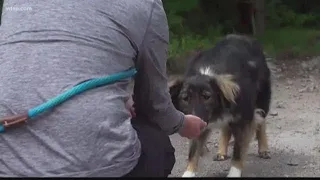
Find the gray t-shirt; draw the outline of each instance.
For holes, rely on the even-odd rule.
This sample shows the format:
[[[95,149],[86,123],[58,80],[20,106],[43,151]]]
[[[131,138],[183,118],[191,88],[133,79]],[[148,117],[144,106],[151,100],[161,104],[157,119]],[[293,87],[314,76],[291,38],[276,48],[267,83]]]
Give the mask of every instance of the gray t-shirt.
[[[141,115],[156,123],[168,134],[175,133],[182,123],[183,119],[183,114],[175,109],[171,101],[168,90],[165,64],[169,36],[167,21],[161,0],[29,0],[25,1],[17,0],[4,0],[0,29],[0,117],[15,114],[23,113],[29,109],[44,102],[78,83],[90,78],[99,77],[125,70],[135,65],[138,70],[135,81],[135,99],[136,107]],[[120,82],[88,91],[74,97],[50,111],[44,113],[20,126],[9,129],[0,135],[0,176],[121,176],[126,174],[137,164],[140,153],[140,144],[135,131],[130,124],[130,113],[125,107],[125,103],[129,98],[133,89],[129,86],[130,78]]]

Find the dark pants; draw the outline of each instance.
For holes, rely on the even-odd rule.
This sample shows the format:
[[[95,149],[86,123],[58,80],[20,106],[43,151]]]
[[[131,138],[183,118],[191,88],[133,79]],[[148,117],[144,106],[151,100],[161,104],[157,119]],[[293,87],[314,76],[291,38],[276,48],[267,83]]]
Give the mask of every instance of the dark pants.
[[[138,163],[134,169],[123,177],[167,177],[171,174],[171,170],[172,170],[175,163],[175,156],[174,154],[175,150],[171,143],[168,135],[161,131],[159,127],[149,122],[143,120],[139,118],[140,119],[133,118],[131,122],[133,126],[137,132],[139,140],[140,140],[142,148],[140,157]]]

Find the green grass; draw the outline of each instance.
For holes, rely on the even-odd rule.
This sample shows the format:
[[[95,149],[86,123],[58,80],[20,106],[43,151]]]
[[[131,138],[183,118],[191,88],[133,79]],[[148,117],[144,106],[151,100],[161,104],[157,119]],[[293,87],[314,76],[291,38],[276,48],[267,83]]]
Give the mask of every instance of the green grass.
[[[174,38],[170,40],[169,48],[168,53],[169,58],[173,58],[182,55],[187,52],[192,50],[202,48],[206,48],[214,44],[213,43],[209,38],[198,37],[200,36],[185,35],[187,36],[183,36],[180,38]]]
[[[320,54],[320,30],[306,29],[282,28],[284,29],[272,29],[266,30],[262,36],[258,36],[257,38],[263,45],[266,52],[270,55],[275,57],[283,53],[291,53],[295,56],[299,56],[318,55]],[[318,40],[316,41],[317,36]]]
[[[290,54],[291,58],[303,56],[307,56],[320,55],[320,30],[306,29],[286,28],[281,29],[267,29],[263,35],[256,38],[263,44],[264,50],[269,56],[277,58],[284,54]],[[214,45],[217,40],[222,37],[218,30],[210,29],[206,37],[197,36],[189,34],[187,35],[173,36],[170,38],[170,42],[168,52],[168,63],[167,63],[169,71],[180,71],[184,63],[184,59],[186,54],[191,51],[197,49],[207,48]]]
[[[168,56],[167,67],[169,72],[176,72],[174,73],[182,72],[184,68],[186,57],[187,54],[193,50],[205,48],[207,48],[213,45],[214,41],[212,41],[208,38],[197,36],[187,35],[185,36],[172,38],[169,45],[168,50]]]
[[[184,34],[174,35],[171,31],[170,36],[170,41],[168,51],[168,55],[169,59],[175,58],[185,54],[185,53],[190,51],[192,50],[206,48],[211,47],[217,40],[217,39],[221,37],[221,31],[222,27],[221,26],[217,26],[215,27],[209,27],[205,32],[206,36],[195,35],[190,33]]]

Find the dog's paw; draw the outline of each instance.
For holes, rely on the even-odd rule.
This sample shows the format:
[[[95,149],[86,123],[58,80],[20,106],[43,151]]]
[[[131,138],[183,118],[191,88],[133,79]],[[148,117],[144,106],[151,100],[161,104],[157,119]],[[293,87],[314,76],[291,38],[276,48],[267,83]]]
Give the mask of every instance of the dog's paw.
[[[240,169],[237,168],[232,166],[230,169],[228,174],[227,177],[241,177],[241,173],[242,173]]]
[[[184,177],[195,177],[195,172],[189,171],[185,171],[183,175],[181,176]]]
[[[262,151],[258,153],[258,156],[263,159],[271,159],[271,156],[269,151]]]
[[[226,155],[217,154],[215,158],[214,157],[214,161],[224,161],[228,159],[228,156]]]

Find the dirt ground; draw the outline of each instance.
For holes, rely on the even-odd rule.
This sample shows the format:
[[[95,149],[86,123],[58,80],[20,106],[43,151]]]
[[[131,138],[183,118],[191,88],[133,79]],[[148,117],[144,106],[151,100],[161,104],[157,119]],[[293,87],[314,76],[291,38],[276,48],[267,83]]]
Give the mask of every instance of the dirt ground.
[[[242,176],[245,177],[320,177],[320,80],[320,57],[316,58],[311,58],[307,60],[297,60],[277,61],[277,63],[269,63],[269,66],[272,71],[273,93],[272,100],[271,111],[267,118],[267,131],[271,155],[271,159],[261,159],[257,157],[257,141],[252,141]],[[230,159],[221,162],[213,161],[213,158],[217,150],[217,144],[218,130],[211,135],[208,143],[209,153],[202,157],[199,166],[197,177],[226,177],[230,166]],[[176,149],[176,163],[172,173],[172,177],[181,177],[186,167],[188,148],[188,140],[177,135],[171,136],[172,143]],[[232,142],[227,155],[232,155]]]

